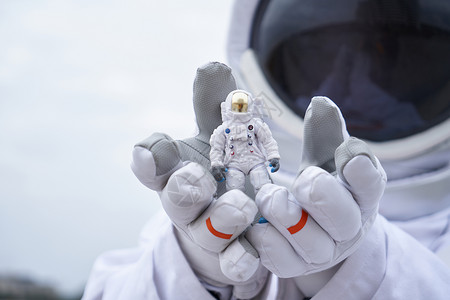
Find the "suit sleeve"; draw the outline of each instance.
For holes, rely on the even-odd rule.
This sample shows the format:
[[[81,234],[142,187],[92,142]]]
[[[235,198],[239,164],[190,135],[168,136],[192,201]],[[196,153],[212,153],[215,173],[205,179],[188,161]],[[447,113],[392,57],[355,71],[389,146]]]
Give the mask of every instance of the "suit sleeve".
[[[221,125],[217,128],[216,128],[211,136],[210,141],[211,150],[210,151],[210,157],[211,167],[219,166],[220,167],[224,167],[223,159],[224,157],[224,152],[226,140],[224,132],[223,125]]]
[[[274,138],[273,137],[268,125],[260,120],[259,120],[255,123],[257,124],[256,129],[256,133],[258,140],[260,143],[264,148],[266,152],[267,160],[270,160],[274,158],[278,158],[279,160],[280,156],[278,150],[278,145]]]

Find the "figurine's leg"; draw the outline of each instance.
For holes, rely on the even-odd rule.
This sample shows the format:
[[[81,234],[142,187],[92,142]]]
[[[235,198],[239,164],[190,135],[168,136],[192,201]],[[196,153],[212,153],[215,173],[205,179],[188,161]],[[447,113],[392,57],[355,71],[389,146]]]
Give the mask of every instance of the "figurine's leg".
[[[250,174],[250,181],[253,186],[255,191],[255,195],[256,195],[262,186],[268,183],[272,182],[270,178],[267,170],[264,164],[261,164],[256,167],[250,171],[249,176]]]
[[[226,186],[227,190],[238,189],[244,192],[245,180],[245,174],[241,171],[237,169],[233,168],[228,168],[228,170],[226,173]]]

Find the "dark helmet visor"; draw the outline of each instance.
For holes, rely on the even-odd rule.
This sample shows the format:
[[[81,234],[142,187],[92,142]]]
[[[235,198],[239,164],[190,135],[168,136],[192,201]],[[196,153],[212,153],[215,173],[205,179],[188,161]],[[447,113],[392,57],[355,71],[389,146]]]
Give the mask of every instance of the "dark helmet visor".
[[[436,5],[435,15],[429,6],[425,12],[418,1],[351,1],[352,17],[344,16],[342,22],[328,23],[315,20],[313,15],[305,15],[305,10],[314,15],[314,2],[283,0],[281,8],[277,1],[264,1],[257,12],[257,18],[253,28],[252,45],[269,82],[282,99],[302,117],[312,96],[321,95],[329,97],[341,108],[351,135],[374,141],[384,141],[406,137],[425,130],[447,119],[450,115],[450,32],[444,23],[437,27],[423,20],[440,20],[446,8],[450,19],[450,5]],[[276,9],[278,19],[284,10],[287,18],[292,18],[296,10],[300,12],[299,18],[311,18],[311,22],[277,22],[272,11]],[[323,11],[323,7],[317,7],[318,15]],[[311,3],[300,11],[303,3]],[[315,22],[316,26],[304,26]]]

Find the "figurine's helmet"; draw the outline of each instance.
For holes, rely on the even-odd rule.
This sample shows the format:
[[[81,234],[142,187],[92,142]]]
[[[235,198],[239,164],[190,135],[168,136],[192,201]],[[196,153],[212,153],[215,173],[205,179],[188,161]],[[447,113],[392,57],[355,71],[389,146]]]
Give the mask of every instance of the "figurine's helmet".
[[[231,99],[231,109],[233,112],[242,113],[247,113],[248,109],[248,96],[246,93],[242,92],[234,92]]]
[[[441,182],[450,182],[450,2],[437,0],[262,0],[238,0],[234,5],[228,43],[228,61],[235,73],[239,86],[251,92],[255,97],[263,99],[271,114],[267,121],[280,148],[280,153],[287,169],[291,166],[298,166],[298,150],[301,146],[304,113],[312,96],[329,96],[341,109],[350,134],[365,140],[384,165],[390,181],[432,174]],[[450,195],[446,201],[450,206]]]

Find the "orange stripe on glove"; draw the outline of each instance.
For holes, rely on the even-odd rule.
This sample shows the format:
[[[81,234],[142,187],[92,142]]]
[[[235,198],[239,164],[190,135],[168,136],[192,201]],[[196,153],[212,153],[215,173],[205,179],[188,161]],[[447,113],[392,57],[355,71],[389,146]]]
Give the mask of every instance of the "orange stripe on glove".
[[[227,234],[217,231],[212,225],[210,218],[209,217],[206,221],[206,223],[208,230],[215,236],[224,239],[230,239],[232,236],[232,234]]]
[[[301,230],[305,225],[307,221],[308,217],[308,213],[304,210],[302,208],[302,214],[300,219],[298,223],[286,229],[292,234],[294,234]]]

